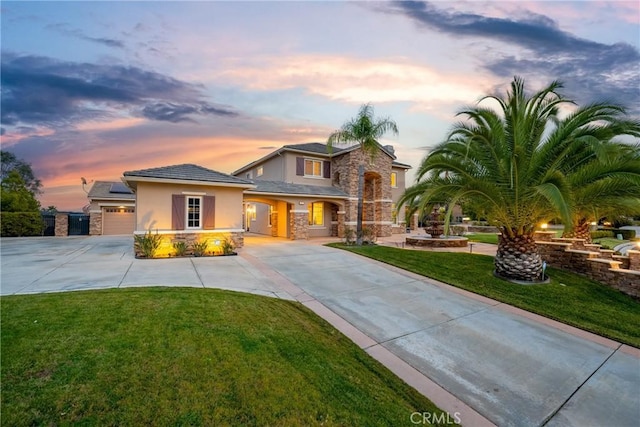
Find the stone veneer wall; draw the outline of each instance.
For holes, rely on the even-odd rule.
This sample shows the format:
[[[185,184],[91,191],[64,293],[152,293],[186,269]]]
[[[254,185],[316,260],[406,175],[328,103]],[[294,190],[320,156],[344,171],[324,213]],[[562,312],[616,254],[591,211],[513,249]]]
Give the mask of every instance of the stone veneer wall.
[[[162,233],[163,238],[158,252],[160,257],[172,255],[175,251],[173,247],[173,243],[178,242],[185,242],[187,246],[187,251],[186,255],[193,255],[191,248],[194,242],[208,241],[210,250],[219,251],[218,247],[214,245],[217,240],[221,242],[226,238],[231,238],[236,249],[238,249],[244,246],[244,232],[220,232],[213,231],[209,232],[194,233],[184,232],[176,232]],[[135,251],[135,244],[134,247],[135,256],[138,257],[142,255],[140,252]]]
[[[599,245],[585,244],[584,239],[553,238],[554,232],[537,232],[535,236],[538,249],[543,259],[548,265],[577,273],[609,286],[635,298],[640,298],[640,251],[629,250],[627,256],[613,255],[613,251],[600,249]]]
[[[55,236],[59,237],[64,236],[68,236],[68,214],[64,213],[57,213],[55,217],[55,225],[54,232]]]
[[[291,211],[289,216],[290,232],[290,240],[308,239],[308,229],[309,215],[307,211]]]
[[[90,212],[90,218],[89,235],[102,235],[102,228],[103,218],[102,211],[97,212]]]

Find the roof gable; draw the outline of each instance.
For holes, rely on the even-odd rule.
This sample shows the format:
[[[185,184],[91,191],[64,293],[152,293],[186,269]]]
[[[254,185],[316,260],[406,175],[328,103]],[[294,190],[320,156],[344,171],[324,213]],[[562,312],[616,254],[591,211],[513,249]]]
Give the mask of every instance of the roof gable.
[[[130,178],[137,180],[143,180],[146,178],[154,180],[170,180],[228,184],[252,186],[251,182],[240,178],[193,164],[182,164],[124,172],[125,179]]]

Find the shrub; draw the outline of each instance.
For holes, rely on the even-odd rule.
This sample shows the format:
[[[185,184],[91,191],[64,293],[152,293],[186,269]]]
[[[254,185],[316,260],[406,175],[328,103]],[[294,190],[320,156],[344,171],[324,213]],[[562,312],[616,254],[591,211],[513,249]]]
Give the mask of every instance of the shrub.
[[[450,226],[449,231],[450,231],[450,235],[455,236],[463,236],[466,230],[466,228],[462,226]]]
[[[363,244],[374,244],[376,240],[377,236],[376,237],[375,229],[372,227],[363,227],[362,232],[362,238]]]
[[[229,237],[225,237],[221,244],[221,248],[222,254],[226,255],[230,255],[234,253],[235,246],[233,242]]]
[[[192,245],[192,248],[194,256],[199,257],[205,255],[208,247],[208,242],[206,239],[198,242],[194,242]]]
[[[36,236],[41,236],[44,230],[45,225],[40,212],[2,212],[0,215],[0,236],[5,237]]]
[[[139,254],[146,258],[154,258],[161,244],[162,236],[157,233],[152,234],[150,229],[148,232],[143,235],[134,235],[134,248],[137,256]]]
[[[344,243],[347,245],[351,245],[355,244],[356,236],[356,232],[353,228],[349,227],[345,227],[344,234]]]
[[[178,241],[174,242],[172,246],[173,246],[175,252],[175,256],[183,256],[185,255],[187,250],[187,246],[186,242],[182,241]]]
[[[598,230],[598,232],[600,231],[604,231],[609,233],[611,233],[605,237],[611,237],[616,238],[618,234],[621,234],[623,239],[626,240],[630,240],[634,239],[636,235],[635,230],[623,229],[624,230],[618,229],[609,229],[605,230]]]

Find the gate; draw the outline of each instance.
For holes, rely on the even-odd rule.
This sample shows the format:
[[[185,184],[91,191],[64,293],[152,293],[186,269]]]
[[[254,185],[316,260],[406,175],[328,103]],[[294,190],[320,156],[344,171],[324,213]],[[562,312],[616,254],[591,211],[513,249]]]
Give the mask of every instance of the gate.
[[[82,214],[78,214],[70,213],[68,216],[68,235],[89,235],[89,215]]]
[[[42,214],[42,218],[44,223],[43,236],[54,236],[55,234],[55,214]]]

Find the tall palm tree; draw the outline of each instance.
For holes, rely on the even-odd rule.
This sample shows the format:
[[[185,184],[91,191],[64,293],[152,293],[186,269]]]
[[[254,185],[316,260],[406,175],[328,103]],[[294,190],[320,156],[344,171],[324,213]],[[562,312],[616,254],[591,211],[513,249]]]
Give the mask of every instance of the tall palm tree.
[[[448,200],[449,206],[446,222],[447,226],[454,204],[465,203],[482,207],[488,219],[500,229],[501,235],[495,260],[495,273],[500,277],[533,282],[542,275],[542,260],[537,250],[533,236],[537,223],[549,218],[559,217],[568,225],[572,224],[574,212],[574,187],[568,178],[593,159],[594,147],[600,143],[603,134],[611,141],[610,134],[640,136],[639,121],[623,120],[624,110],[619,106],[599,103],[580,108],[562,119],[559,115],[560,106],[574,103],[557,92],[563,85],[556,81],[530,96],[526,94],[523,78],[515,77],[505,97],[485,96],[476,106],[463,109],[459,114],[468,120],[456,123],[444,142],[440,143],[422,162],[417,172],[418,182],[407,190],[398,204],[409,203],[419,198],[421,206],[427,206],[432,200]],[[496,110],[478,105],[485,101],[493,101],[500,107]]]
[[[396,123],[389,118],[374,118],[374,107],[368,103],[361,106],[357,116],[342,125],[341,129],[334,132],[328,137],[327,144],[327,149],[330,154],[334,145],[342,143],[353,144],[358,144],[364,153],[369,155],[372,160],[380,146],[377,140],[388,132],[392,132],[394,135],[398,135],[398,128]],[[357,246],[362,244],[363,231],[362,227],[363,205],[364,171],[364,163],[361,162],[358,167],[358,193],[356,240]]]

